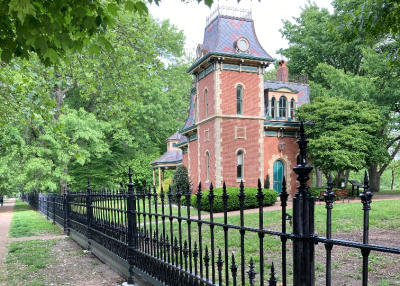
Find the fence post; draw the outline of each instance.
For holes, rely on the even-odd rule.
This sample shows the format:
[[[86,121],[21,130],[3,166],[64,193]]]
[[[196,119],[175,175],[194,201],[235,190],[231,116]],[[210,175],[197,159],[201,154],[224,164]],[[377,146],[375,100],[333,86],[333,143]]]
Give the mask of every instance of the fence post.
[[[54,191],[52,196],[53,212],[53,224],[56,224],[55,220],[56,216],[56,203],[55,205],[56,198],[56,194]]]
[[[86,233],[88,244],[88,250],[91,250],[91,242],[92,238],[91,229],[92,211],[91,204],[91,192],[90,181],[88,178],[88,185],[86,195],[86,203],[87,221],[87,233]]]
[[[315,286],[315,249],[314,242],[310,239],[314,234],[314,206],[315,202],[308,189],[307,182],[309,178],[308,174],[312,171],[313,167],[307,164],[306,156],[306,150],[308,142],[305,136],[303,122],[301,122],[300,131],[300,137],[297,141],[300,151],[300,158],[297,165],[293,169],[297,176],[297,180],[301,183],[297,188],[298,190],[293,199],[293,285],[298,286]]]
[[[134,188],[134,184],[132,181],[132,176],[131,169],[129,166],[129,175],[128,192],[126,198],[127,213],[128,239],[128,251],[127,258],[129,266],[129,276],[127,280],[127,284],[135,284],[134,274],[133,269],[135,262],[135,255],[136,243],[135,239],[137,235],[135,228],[136,226],[136,217],[135,204],[133,192]]]
[[[69,187],[67,183],[67,189],[64,188],[63,199],[63,211],[64,229],[64,234],[65,232],[68,236],[68,223],[67,218],[68,220],[67,203],[67,196],[69,191],[68,187]]]
[[[49,190],[47,190],[46,201],[46,217],[48,221],[49,219]]]

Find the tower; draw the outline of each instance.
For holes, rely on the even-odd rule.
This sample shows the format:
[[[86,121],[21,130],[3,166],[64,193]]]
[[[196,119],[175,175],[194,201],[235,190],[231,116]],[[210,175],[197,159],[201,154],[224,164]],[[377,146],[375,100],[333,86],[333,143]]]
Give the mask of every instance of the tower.
[[[224,180],[228,186],[237,186],[241,180],[252,185],[256,184],[259,177],[263,182],[264,174],[264,123],[265,119],[264,108],[264,70],[273,60],[269,54],[262,48],[256,36],[251,11],[242,9],[219,7],[207,20],[203,44],[198,45],[196,52],[197,58],[187,72],[194,76],[195,85],[191,93],[191,104],[189,117],[180,133],[185,136],[178,144],[183,150],[183,162],[188,168],[194,187],[200,182],[207,188],[211,182],[217,187],[221,187]]]

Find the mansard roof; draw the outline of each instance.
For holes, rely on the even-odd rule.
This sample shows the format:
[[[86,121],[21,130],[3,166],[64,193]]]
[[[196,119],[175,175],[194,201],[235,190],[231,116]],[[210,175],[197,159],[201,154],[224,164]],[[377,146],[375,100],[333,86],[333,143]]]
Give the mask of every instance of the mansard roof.
[[[165,140],[167,141],[180,140],[182,136],[179,132],[178,130],[177,132],[176,132],[167,139]]]
[[[154,164],[155,165],[176,164],[182,162],[182,150],[178,149],[180,150],[172,150],[168,151],[156,160],[150,163],[154,168]]]
[[[268,89],[278,91],[276,90],[283,89],[288,89],[298,94],[298,99],[297,103],[299,107],[300,106],[305,103],[310,103],[310,93],[309,86],[308,84],[304,84],[288,82],[277,81],[265,80],[264,83],[264,89]]]
[[[205,29],[203,44],[200,46],[201,50],[201,54],[192,66],[188,70],[187,72],[191,72],[195,67],[203,62],[212,55],[219,56],[227,56],[236,58],[272,62],[274,60],[262,47],[258,40],[255,32],[254,23],[251,17],[251,10],[245,10],[237,8],[227,7],[218,7],[207,20],[207,25]],[[237,40],[244,37],[248,42],[248,50],[242,53],[236,46]]]

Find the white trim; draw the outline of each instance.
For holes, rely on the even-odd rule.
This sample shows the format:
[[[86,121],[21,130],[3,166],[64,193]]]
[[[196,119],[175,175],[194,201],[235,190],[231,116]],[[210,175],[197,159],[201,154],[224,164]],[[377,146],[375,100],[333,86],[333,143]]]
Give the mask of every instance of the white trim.
[[[237,162],[238,156],[238,152],[241,151],[242,151],[242,175],[240,179],[238,177],[237,180],[241,181],[241,179],[244,183],[245,179],[244,181],[245,175],[245,156],[243,156],[247,153],[246,152],[244,148],[238,148],[235,153],[236,155],[236,164]],[[236,170],[236,178],[237,176],[237,168]]]
[[[246,131],[246,126],[240,126],[242,127],[236,126],[235,127],[235,139],[243,139],[247,140]],[[244,134],[244,136],[238,136],[238,130],[243,130]]]

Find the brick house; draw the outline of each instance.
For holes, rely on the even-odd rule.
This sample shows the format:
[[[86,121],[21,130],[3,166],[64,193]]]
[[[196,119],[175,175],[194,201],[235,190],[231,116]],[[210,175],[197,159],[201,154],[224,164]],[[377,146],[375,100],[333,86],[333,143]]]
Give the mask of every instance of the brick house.
[[[153,180],[155,184],[155,169],[159,171],[159,185],[161,185],[163,165],[170,165],[184,164],[188,169],[195,192],[200,181],[204,190],[212,183],[217,189],[225,182],[227,186],[238,186],[243,179],[247,187],[255,187],[259,177],[263,183],[268,173],[270,178],[270,187],[280,192],[283,174],[287,178],[288,190],[293,195],[297,186],[295,174],[291,170],[296,165],[298,152],[296,137],[300,124],[293,115],[295,108],[309,101],[309,84],[290,82],[288,69],[283,61],[279,62],[277,73],[277,80],[264,80],[264,69],[274,61],[258,42],[251,15],[251,11],[233,8],[219,8],[207,19],[203,44],[198,45],[196,52],[197,58],[187,72],[193,75],[195,83],[190,94],[191,99],[188,117],[182,130],[172,136],[174,143],[170,148],[179,153],[178,147],[182,153],[171,158],[180,158],[172,162],[165,162],[165,154],[157,160],[151,163],[153,167]]]

